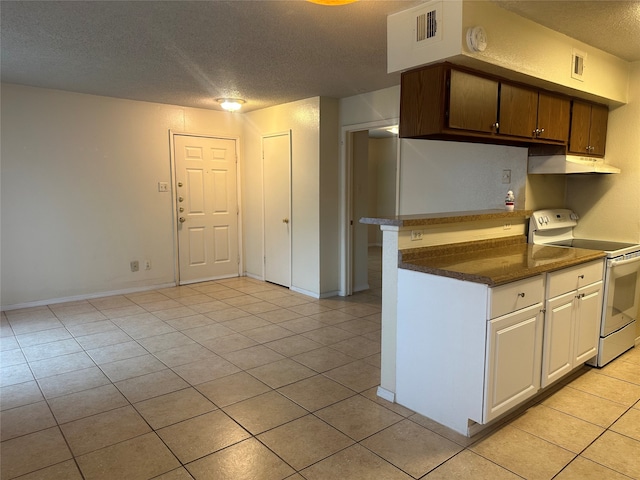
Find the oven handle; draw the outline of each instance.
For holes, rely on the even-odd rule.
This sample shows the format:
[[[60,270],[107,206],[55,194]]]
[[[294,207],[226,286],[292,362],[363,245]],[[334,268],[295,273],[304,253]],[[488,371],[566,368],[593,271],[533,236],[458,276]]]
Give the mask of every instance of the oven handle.
[[[614,260],[616,259],[610,260],[610,261],[609,265],[613,267],[614,266],[621,266],[632,263],[636,262],[640,262],[640,256],[636,257],[634,257],[629,259],[623,260]]]

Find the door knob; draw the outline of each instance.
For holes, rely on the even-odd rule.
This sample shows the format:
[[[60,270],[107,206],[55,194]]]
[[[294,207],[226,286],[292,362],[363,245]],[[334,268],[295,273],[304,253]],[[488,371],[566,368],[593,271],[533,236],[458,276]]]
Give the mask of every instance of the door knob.
[[[182,182],[178,182],[178,187],[182,187],[183,185],[183,183]]]
[[[290,223],[289,222],[289,219],[287,218],[285,218],[281,221],[286,224]]]
[[[184,217],[180,217],[179,220],[180,223],[184,223],[186,220],[186,218]]]

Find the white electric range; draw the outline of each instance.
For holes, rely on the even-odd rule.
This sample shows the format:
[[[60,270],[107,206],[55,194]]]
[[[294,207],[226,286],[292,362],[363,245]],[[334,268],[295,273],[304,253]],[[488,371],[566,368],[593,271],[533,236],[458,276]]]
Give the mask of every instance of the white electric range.
[[[599,349],[597,357],[590,364],[601,367],[635,345],[637,315],[640,304],[640,244],[626,243],[605,240],[574,238],[574,227],[578,224],[579,216],[567,209],[548,209],[534,212],[529,221],[529,243],[588,249],[603,251],[606,255],[606,264],[603,285],[603,302]]]

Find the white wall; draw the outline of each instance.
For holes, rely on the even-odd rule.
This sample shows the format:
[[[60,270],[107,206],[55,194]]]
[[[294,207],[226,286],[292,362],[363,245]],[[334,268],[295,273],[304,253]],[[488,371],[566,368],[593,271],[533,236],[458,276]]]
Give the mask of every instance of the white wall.
[[[401,149],[401,161],[399,210],[401,214],[444,212],[504,208],[504,198],[508,190],[513,190],[516,198],[516,209],[524,209],[527,160],[527,148],[425,140],[404,140]],[[502,169],[511,169],[511,184],[502,184]]]
[[[340,196],[339,171],[339,131],[339,100],[332,98],[320,97],[320,115],[319,192],[320,228],[319,232],[320,250],[320,296],[324,297],[337,295],[340,290],[340,231],[339,200]]]
[[[173,207],[170,193],[158,193],[157,181],[171,181],[169,138],[169,130],[191,133],[202,133],[238,137],[241,131],[239,118],[227,113],[2,84],[1,206],[2,250],[1,306],[6,307],[174,283]],[[132,273],[129,264],[130,260],[151,260],[152,270]]]
[[[243,189],[245,246],[245,269],[247,274],[259,278],[264,278],[263,264],[262,160],[261,139],[263,135],[291,130],[292,140],[292,214],[291,218],[292,244],[292,289],[320,297],[327,289],[336,290],[338,265],[337,258],[337,144],[338,140],[337,119],[337,101],[315,97],[299,101],[251,112],[244,115],[245,156]],[[321,111],[327,113],[327,130],[333,130],[333,152],[321,151]],[[321,237],[329,243],[323,246],[322,255],[332,255],[324,249],[334,249],[335,265],[331,265],[332,259],[327,257],[322,275],[329,278],[326,285],[321,285]],[[332,214],[330,205],[321,206],[321,198],[336,204]],[[331,184],[330,175],[332,173],[335,186]],[[321,224],[327,228],[321,232]],[[330,142],[330,138],[322,141]]]

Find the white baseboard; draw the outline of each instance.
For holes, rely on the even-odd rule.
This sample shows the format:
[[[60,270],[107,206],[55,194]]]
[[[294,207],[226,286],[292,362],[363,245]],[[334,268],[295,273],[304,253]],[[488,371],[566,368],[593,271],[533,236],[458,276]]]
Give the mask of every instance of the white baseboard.
[[[377,396],[378,396],[390,402],[395,402],[395,393],[383,388],[384,387],[378,386],[377,391]]]
[[[138,287],[127,289],[95,293],[59,298],[8,305],[4,305],[0,307],[0,311],[6,311],[57,304],[78,301],[93,299],[117,295],[123,295],[140,292],[174,287],[177,285],[173,282],[149,286]]]

